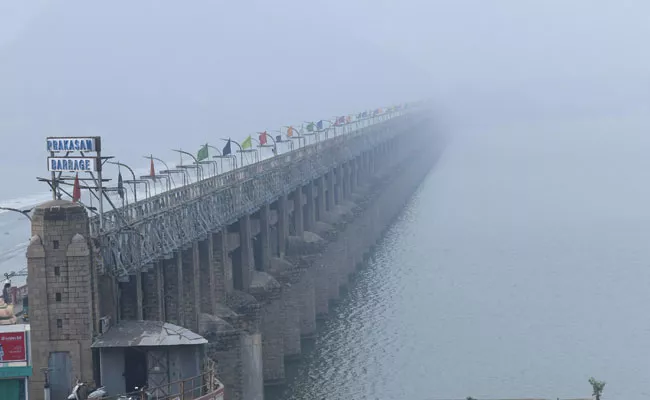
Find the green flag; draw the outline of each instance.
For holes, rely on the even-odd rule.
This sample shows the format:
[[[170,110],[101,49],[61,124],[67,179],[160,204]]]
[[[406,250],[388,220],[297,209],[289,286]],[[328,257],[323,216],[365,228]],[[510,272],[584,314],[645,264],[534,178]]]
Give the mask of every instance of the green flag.
[[[252,147],[252,140],[250,134],[242,143],[241,145],[242,149],[248,149]]]
[[[306,130],[309,132],[313,132],[314,130],[315,124],[312,122],[311,122],[307,125]]]
[[[209,156],[208,150],[208,146],[206,143],[205,145],[201,147],[197,154],[197,160],[200,161],[207,159]]]

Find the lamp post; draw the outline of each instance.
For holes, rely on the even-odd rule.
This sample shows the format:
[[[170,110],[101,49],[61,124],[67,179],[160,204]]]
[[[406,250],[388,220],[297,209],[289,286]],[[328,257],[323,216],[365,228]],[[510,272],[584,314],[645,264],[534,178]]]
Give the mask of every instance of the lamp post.
[[[166,162],[159,158],[155,157],[152,155],[148,156],[143,156],[143,158],[144,158],[157,161],[161,163],[165,166],[166,170],[168,173],[166,174],[169,178],[171,182],[174,186],[175,187],[176,185],[172,175],[169,171],[173,171],[174,170],[170,170]],[[171,185],[169,185],[169,189],[171,189]],[[160,171],[161,174],[163,174],[163,171]]]
[[[215,156],[212,157],[214,158],[218,158],[220,161],[222,174],[224,172],[223,161],[223,159],[228,159],[230,163],[230,169],[232,170],[237,168],[237,161],[235,156],[229,155],[224,156],[221,150],[214,146],[208,145],[208,147],[213,149],[217,151],[219,155]]]
[[[265,138],[269,138],[273,141],[273,145],[262,145],[260,141],[260,147],[273,147],[274,156],[275,155],[277,155],[277,143],[273,136],[268,134],[265,130],[264,132],[258,132],[259,135],[265,135]]]
[[[203,171],[201,165],[198,161],[196,157],[192,154],[188,152],[178,149],[173,150],[181,154],[181,164],[176,167],[179,168],[191,168],[195,167],[197,171],[197,181],[202,180]],[[182,163],[182,154],[184,154],[190,156],[194,161],[194,166],[190,166],[184,165]]]
[[[257,145],[258,149],[251,149],[251,153],[253,150],[255,155],[256,161],[254,162],[259,162],[261,159],[260,150],[262,146],[258,139],[253,138],[251,134],[251,141],[253,141],[257,143]]]
[[[241,145],[237,141],[230,139],[225,139],[223,138],[221,139],[227,142],[230,141],[234,143],[239,147],[240,151],[241,166],[243,167],[244,165],[243,153],[244,151]]]
[[[290,140],[297,139],[299,144],[299,148],[301,147],[300,140],[301,139],[306,139],[302,136],[302,132],[300,130],[299,133],[297,136],[289,136],[287,132],[287,135],[286,135]],[[284,126],[284,128],[295,130],[296,129],[291,126]],[[304,141],[303,143],[305,143]],[[293,150],[293,147],[292,148]]]
[[[107,161],[107,163],[115,165],[124,167],[128,169],[132,175],[133,180],[125,180],[124,183],[128,183],[133,184],[134,188],[133,190],[134,196],[134,201],[137,202],[137,184],[145,184],[145,193],[146,197],[149,197],[151,192],[149,184],[146,180],[141,179],[137,179],[134,172],[132,168],[125,164],[120,162],[111,161]],[[99,199],[99,200],[101,204],[101,199]]]
[[[182,185],[186,185],[189,180],[189,176],[188,172],[184,169],[168,169],[166,170],[161,170],[160,173],[162,175],[169,175],[171,178],[173,174],[181,174],[182,176]],[[175,181],[171,180],[173,181],[175,188],[176,186]]]
[[[286,141],[282,140],[278,142],[285,143],[285,142],[290,144],[290,150],[293,151],[294,149],[294,143],[290,140]],[[272,131],[280,134],[279,137],[282,138],[283,133],[279,130],[274,130]]]
[[[325,139],[328,139],[328,132],[334,125],[334,123],[330,120],[320,120],[319,122],[327,122],[328,126],[324,129],[318,129],[318,127],[319,123],[315,123],[316,131],[312,134],[315,134],[318,142],[320,139],[320,133],[323,132],[325,133]],[[312,123],[314,122],[309,122]]]
[[[148,175],[144,175],[140,176],[141,181],[142,180],[152,180],[154,183],[154,190],[155,188],[155,179],[161,178],[165,179],[166,187],[167,191],[171,189],[171,185],[170,178],[171,180],[171,175],[165,174],[161,175],[158,175],[154,176]]]
[[[32,220],[30,215],[28,214],[33,210],[31,209],[25,210],[21,210],[13,208],[7,207],[0,207],[0,210],[2,210],[14,212],[18,213],[24,216],[30,220],[31,221]]]
[[[123,167],[129,170],[132,176],[132,181],[134,188],[133,192],[134,196],[134,202],[138,202],[137,197],[136,177],[134,172],[132,168],[125,164],[120,162],[112,161],[107,161],[107,163]]]
[[[51,400],[50,397],[50,390],[49,373],[50,369],[48,368],[41,368],[41,371],[44,375],[44,387],[43,385],[44,393],[44,400]]]
[[[207,147],[216,151],[217,151],[218,155],[219,156],[213,156],[213,158],[219,158],[220,160],[220,164],[222,173],[224,172],[223,163],[223,158],[227,158],[223,156],[221,150],[214,146],[207,144]],[[232,165],[231,163],[231,167],[232,169]]]

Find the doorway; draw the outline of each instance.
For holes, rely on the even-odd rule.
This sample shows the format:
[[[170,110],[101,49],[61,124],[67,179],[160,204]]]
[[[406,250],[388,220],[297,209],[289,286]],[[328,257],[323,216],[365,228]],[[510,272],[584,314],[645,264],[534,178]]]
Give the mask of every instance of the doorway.
[[[50,371],[50,394],[52,399],[65,399],[70,393],[74,384],[72,381],[72,365],[69,352],[50,352],[48,360],[48,367]]]
[[[146,352],[140,349],[132,347],[133,348],[124,348],[124,354],[125,366],[124,371],[125,387],[126,393],[131,393],[147,385],[147,357]]]

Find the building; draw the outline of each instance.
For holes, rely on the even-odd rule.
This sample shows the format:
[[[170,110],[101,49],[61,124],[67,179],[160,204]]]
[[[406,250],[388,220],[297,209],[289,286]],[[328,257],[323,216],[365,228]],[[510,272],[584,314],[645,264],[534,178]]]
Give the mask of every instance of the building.
[[[30,335],[30,326],[27,324],[11,324],[7,325],[0,325],[0,398],[3,400],[29,400],[28,391],[27,391],[29,380],[32,375],[31,357],[29,345]]]

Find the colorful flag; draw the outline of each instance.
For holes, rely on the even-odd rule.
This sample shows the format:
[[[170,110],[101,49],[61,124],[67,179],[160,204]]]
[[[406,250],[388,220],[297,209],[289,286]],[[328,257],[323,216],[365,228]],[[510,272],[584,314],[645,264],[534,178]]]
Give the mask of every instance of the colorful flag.
[[[294,132],[294,128],[291,126],[289,126],[287,130],[287,135],[288,137],[292,137]]]
[[[155,173],[154,162],[152,157],[150,160],[150,177],[154,178],[156,174]]]
[[[314,130],[314,126],[316,125],[312,122],[311,122],[307,125],[306,130],[309,132],[313,132]]]
[[[319,129],[319,131],[323,129],[323,120],[321,120],[317,122],[316,127],[318,131]]]
[[[265,145],[267,142],[267,132],[265,131],[259,134],[259,139],[260,145]]]
[[[351,123],[352,120],[351,115],[350,117],[349,115],[345,117],[345,123]]]
[[[252,139],[250,135],[242,142],[241,147],[242,145],[242,149],[248,149],[252,147]]]
[[[222,153],[223,156],[230,155],[231,153],[231,141],[229,138],[226,144],[223,148]]]
[[[276,135],[275,139],[276,143],[278,142],[282,142],[282,136],[280,135]]]
[[[72,200],[75,203],[79,201],[81,197],[81,192],[78,174],[76,174],[73,187]]]
[[[209,157],[208,144],[205,144],[205,145],[201,147],[199,151],[197,153],[197,161],[201,161],[206,159]]]
[[[117,188],[118,194],[123,201],[125,194],[121,172],[118,171],[118,175]]]

